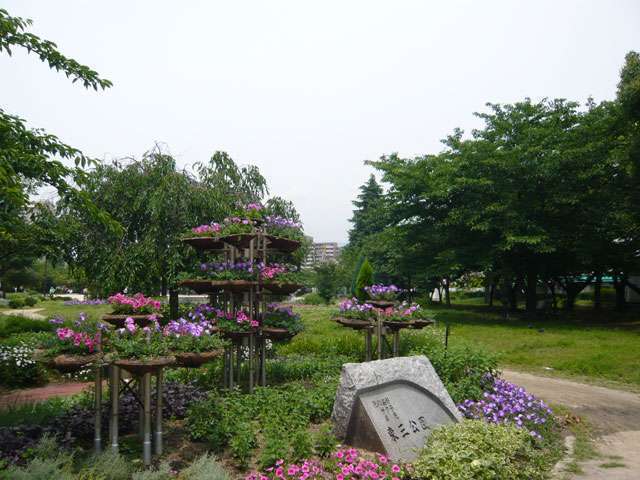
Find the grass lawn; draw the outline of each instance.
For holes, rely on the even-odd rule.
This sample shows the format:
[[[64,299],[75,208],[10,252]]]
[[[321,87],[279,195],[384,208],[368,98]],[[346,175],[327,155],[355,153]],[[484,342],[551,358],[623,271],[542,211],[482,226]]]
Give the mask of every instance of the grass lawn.
[[[472,304],[456,306],[450,308],[434,306],[427,309],[429,315],[438,321],[435,329],[426,329],[421,332],[407,333],[410,337],[433,334],[430,330],[443,337],[446,322],[450,325],[449,344],[466,343],[481,346],[500,355],[500,365],[504,368],[558,376],[575,377],[597,383],[606,382],[624,383],[634,389],[640,386],[640,322],[633,322],[634,313],[628,313],[622,316],[609,311],[603,311],[600,317],[593,316],[591,310],[578,308],[572,315],[555,318],[525,319],[520,316],[513,316],[505,320],[500,310]],[[331,313],[336,311],[335,307],[315,306],[300,306],[307,330],[298,336],[287,346],[282,349],[283,353],[292,352],[302,353],[306,350],[312,350],[322,337],[334,336],[329,354],[339,354],[350,345],[363,342],[361,335],[338,325],[330,320]]]

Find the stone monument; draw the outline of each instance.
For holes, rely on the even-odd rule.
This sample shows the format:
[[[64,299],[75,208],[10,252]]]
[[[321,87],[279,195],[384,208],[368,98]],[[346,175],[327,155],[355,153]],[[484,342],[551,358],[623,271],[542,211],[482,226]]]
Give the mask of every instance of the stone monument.
[[[462,417],[428,359],[423,356],[401,357],[363,363],[350,363],[343,365],[341,378],[332,415],[336,436],[347,444],[356,447],[384,453],[394,460],[413,461],[423,446],[432,429],[439,425],[460,421]]]

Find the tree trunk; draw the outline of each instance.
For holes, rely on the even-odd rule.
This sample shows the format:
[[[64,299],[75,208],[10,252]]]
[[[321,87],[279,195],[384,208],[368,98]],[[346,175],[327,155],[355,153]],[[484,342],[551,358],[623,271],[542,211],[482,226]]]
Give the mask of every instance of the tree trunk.
[[[517,291],[517,282],[514,284],[509,286],[509,307],[511,311],[517,311],[518,306]]]
[[[169,293],[170,316],[170,320],[177,320],[179,311],[179,299],[177,291],[172,289]]]
[[[489,295],[488,306],[491,307],[493,306],[493,302],[494,298],[496,285],[492,281],[490,288]]]
[[[165,297],[167,294],[167,281],[166,276],[163,275],[161,278],[161,296]]]
[[[596,280],[594,288],[594,307],[596,310],[600,310],[602,305],[601,300],[601,293],[602,277],[601,273],[596,276]]]
[[[615,310],[622,311],[626,309],[625,287],[626,285],[626,276],[622,275],[615,276],[613,282],[616,294],[616,303]]]
[[[450,295],[450,283],[448,278],[445,278],[444,281],[445,297],[446,301],[446,305],[449,307],[451,306]]]
[[[527,313],[535,313],[537,304],[537,274],[535,270],[532,269],[527,272],[526,277],[526,309]]]

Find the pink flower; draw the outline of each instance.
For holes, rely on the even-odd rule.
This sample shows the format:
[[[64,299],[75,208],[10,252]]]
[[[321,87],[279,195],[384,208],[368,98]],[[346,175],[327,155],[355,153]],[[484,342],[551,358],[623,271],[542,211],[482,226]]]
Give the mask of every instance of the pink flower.
[[[398,473],[402,470],[401,469],[397,464],[394,464],[391,469],[392,472],[394,473]]]

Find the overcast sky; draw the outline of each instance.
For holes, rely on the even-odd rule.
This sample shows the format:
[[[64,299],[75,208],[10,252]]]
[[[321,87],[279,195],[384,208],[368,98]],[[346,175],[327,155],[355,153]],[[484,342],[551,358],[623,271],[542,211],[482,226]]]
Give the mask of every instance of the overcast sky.
[[[524,98],[560,97],[584,101],[590,94],[597,100],[613,98],[625,52],[640,49],[640,0],[581,1],[315,1],[89,1],[3,0],[0,5],[14,15],[33,18],[35,34],[56,42],[61,50],[114,82],[114,88],[103,92],[86,91],[24,53],[0,57],[0,105],[92,156],[106,159],[141,154],[157,141],[165,143],[181,165],[207,160],[215,150],[225,150],[240,164],[256,164],[268,180],[272,194],[291,199],[301,213],[307,233],[319,241],[346,241],[353,198],[372,170],[362,162],[395,151],[407,157],[441,150],[440,140],[458,126],[467,130],[479,125],[471,112],[483,110],[485,102],[512,102]]]

